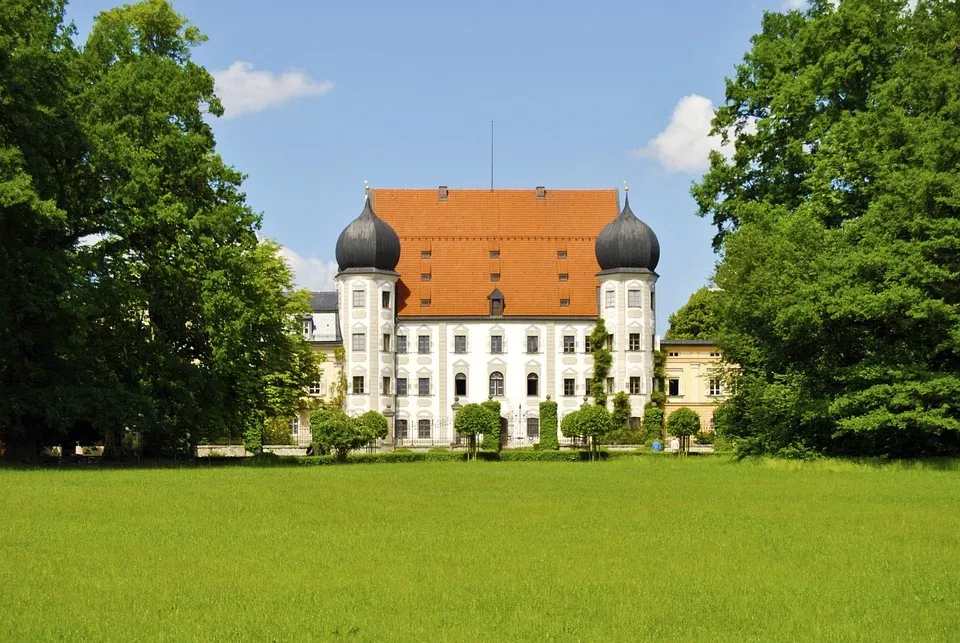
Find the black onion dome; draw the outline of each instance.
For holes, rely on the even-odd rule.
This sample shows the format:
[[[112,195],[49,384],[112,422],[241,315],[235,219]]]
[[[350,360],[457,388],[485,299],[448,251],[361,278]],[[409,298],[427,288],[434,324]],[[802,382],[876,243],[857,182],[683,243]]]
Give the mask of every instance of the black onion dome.
[[[336,244],[336,259],[341,272],[350,269],[374,269],[388,271],[394,271],[399,260],[401,251],[399,237],[391,226],[375,215],[368,194],[362,213],[341,232]]]
[[[654,271],[659,261],[660,253],[659,241],[651,228],[636,217],[630,208],[627,195],[623,209],[617,218],[604,227],[598,236],[595,247],[596,258],[602,270],[631,269],[643,269]]]

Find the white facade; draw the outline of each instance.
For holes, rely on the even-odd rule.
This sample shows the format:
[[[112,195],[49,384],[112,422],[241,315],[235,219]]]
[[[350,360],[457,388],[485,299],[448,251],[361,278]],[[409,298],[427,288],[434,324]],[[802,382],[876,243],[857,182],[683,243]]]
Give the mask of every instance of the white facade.
[[[355,416],[372,409],[392,415],[390,439],[400,437],[411,443],[449,444],[455,440],[452,406],[498,399],[511,445],[532,444],[538,440],[529,419],[539,417],[539,403],[549,398],[558,402],[558,418],[578,409],[588,395],[587,380],[593,376],[593,356],[586,351],[587,340],[594,327],[594,319],[450,318],[394,319],[396,276],[350,274],[340,274],[337,280],[348,392],[345,410]],[[612,391],[631,391],[632,415],[639,418],[652,390],[655,313],[654,288],[655,274],[601,275],[600,309],[613,340]]]

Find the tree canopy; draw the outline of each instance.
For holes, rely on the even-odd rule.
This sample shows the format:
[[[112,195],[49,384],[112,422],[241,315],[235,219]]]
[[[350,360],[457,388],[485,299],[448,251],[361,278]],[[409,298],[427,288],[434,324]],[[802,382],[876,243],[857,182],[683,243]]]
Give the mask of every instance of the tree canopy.
[[[693,293],[686,304],[668,317],[669,327],[663,338],[669,340],[708,340],[715,341],[717,332],[717,323],[715,308],[716,293],[708,288],[704,287]]]
[[[906,456],[960,452],[960,148],[960,10],[954,1],[920,0],[913,9],[906,0],[813,0],[807,10],[766,14],[749,51],[726,86],[726,103],[717,110],[713,130],[737,144],[731,161],[714,152],[709,172],[692,189],[701,215],[713,219],[721,261],[716,270],[718,341],[727,360],[741,366],[724,418],[726,431],[745,450],[755,452],[816,452]]]
[[[100,13],[84,46],[78,47],[64,21],[62,0],[11,0],[0,4],[0,246],[0,434],[12,458],[32,457],[40,446],[139,431],[149,451],[187,450],[200,439],[242,434],[257,443],[267,417],[292,415],[305,386],[316,377],[316,358],[298,332],[300,317],[308,310],[306,293],[291,293],[291,275],[275,244],[258,239],[261,217],[245,203],[241,175],[216,153],[213,134],[204,116],[223,114],[210,74],[191,60],[191,50],[206,39],[164,0],[149,0]]]

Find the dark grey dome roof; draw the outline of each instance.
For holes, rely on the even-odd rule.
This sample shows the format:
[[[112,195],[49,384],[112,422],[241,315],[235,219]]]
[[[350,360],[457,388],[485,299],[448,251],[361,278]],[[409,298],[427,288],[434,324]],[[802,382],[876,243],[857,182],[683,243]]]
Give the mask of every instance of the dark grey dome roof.
[[[604,227],[598,236],[595,247],[596,258],[602,270],[629,269],[643,269],[654,271],[658,263],[660,255],[660,248],[658,240],[652,229],[636,217],[630,208],[628,197],[626,195],[623,209],[617,218]]]
[[[394,271],[399,260],[401,251],[399,237],[391,226],[376,216],[371,206],[370,199],[368,194],[362,213],[344,229],[337,240],[336,249],[336,257],[340,272],[350,269],[374,269],[388,271]]]

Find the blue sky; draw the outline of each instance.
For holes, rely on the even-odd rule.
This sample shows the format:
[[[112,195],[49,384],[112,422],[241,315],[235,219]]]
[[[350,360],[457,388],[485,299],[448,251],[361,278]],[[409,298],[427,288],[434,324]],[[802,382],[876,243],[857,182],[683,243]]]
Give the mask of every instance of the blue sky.
[[[712,107],[723,100],[724,84],[759,29],[763,11],[796,7],[801,0],[692,0],[613,2],[499,0],[467,3],[431,1],[175,0],[174,6],[210,37],[193,58],[214,73],[228,114],[214,123],[219,151],[227,161],[249,175],[245,186],[251,206],[264,214],[263,232],[284,245],[300,284],[315,289],[332,287],[334,244],[341,229],[361,211],[364,180],[373,186],[478,188],[490,185],[490,120],[496,121],[496,187],[600,188],[630,186],[632,210],[653,227],[660,240],[657,332],[665,332],[668,318],[711,274],[716,258],[711,249],[712,226],[697,216],[688,187],[704,170],[707,150],[718,144],[707,137]],[[95,14],[118,4],[117,0],[72,0],[67,11],[84,38]]]

